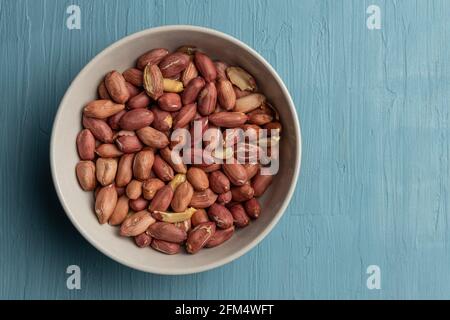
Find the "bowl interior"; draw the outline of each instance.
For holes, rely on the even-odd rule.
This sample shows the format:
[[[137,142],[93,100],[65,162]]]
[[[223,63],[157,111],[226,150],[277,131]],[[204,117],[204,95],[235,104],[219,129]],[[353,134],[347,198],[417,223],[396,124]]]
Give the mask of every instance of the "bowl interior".
[[[102,52],[87,65],[70,86],[60,106],[53,128],[51,149],[52,171],[57,192],[69,217],[80,232],[97,248],[112,258],[131,267],[148,272],[167,274],[182,274],[202,271],[216,267],[233,260],[253,247],[267,234],[281,216],[295,186],[300,160],[300,140],[296,115],[291,101],[283,86],[264,61],[257,57],[254,52],[232,38],[217,32],[202,28],[177,26],[150,29],[128,37],[114,44]],[[196,255],[181,254],[174,256],[168,256],[149,249],[138,249],[131,240],[118,236],[118,228],[99,224],[93,211],[93,195],[82,191],[78,185],[74,169],[78,159],[75,143],[77,133],[81,130],[81,114],[83,106],[88,102],[96,98],[96,89],[100,81],[108,71],[115,69],[121,72],[134,65],[136,58],[151,48],[163,47],[173,50],[184,44],[196,45],[214,58],[218,58],[232,65],[238,65],[248,70],[257,80],[259,87],[279,112],[283,128],[280,152],[280,169],[272,185],[261,200],[263,210],[260,218],[250,224],[247,228],[237,231],[231,239],[222,245],[213,249],[202,250]]]

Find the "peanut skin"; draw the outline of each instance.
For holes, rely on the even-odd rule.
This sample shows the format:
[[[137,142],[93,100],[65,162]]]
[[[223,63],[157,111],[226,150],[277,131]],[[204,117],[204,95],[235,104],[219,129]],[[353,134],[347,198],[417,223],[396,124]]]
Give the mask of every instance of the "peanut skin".
[[[186,249],[188,253],[194,254],[204,247],[208,241],[209,241],[216,231],[216,226],[214,222],[207,222],[199,225],[194,228],[189,234],[186,244]]]

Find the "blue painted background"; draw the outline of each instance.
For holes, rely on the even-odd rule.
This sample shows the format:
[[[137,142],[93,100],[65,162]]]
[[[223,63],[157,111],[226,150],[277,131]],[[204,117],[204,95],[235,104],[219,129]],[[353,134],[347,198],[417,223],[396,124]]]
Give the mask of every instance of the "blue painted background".
[[[217,299],[390,298],[450,298],[449,194],[450,2],[445,0],[414,1],[348,0],[337,1],[213,0],[155,1],[71,0],[24,1],[0,0],[0,143],[0,298],[72,298]],[[211,27],[235,36],[255,48],[278,70],[291,92],[301,118],[304,147],[301,174],[295,195],[285,216],[266,240],[244,257],[219,269],[197,275],[173,277],[146,274],[121,266],[95,250],[73,228],[60,206],[51,182],[48,152],[52,122],[59,102],[72,79],[93,56],[118,39],[142,29],[167,24],[191,24]],[[82,271],[82,290],[69,291],[66,287],[66,266],[78,264]],[[382,17],[382,30],[367,30],[365,9],[371,4],[380,5]],[[68,30],[65,25],[69,4],[79,4],[82,15],[82,30]],[[366,268],[373,263],[381,267],[381,290],[368,290]]]

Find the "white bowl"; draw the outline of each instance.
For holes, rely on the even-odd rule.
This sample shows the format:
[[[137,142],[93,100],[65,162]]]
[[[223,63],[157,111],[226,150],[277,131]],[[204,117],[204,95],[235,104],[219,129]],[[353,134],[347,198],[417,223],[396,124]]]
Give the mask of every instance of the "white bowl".
[[[143,271],[160,274],[187,274],[200,272],[221,266],[243,255],[255,246],[272,230],[283,214],[293,194],[299,172],[301,159],[301,136],[299,123],[293,102],[284,84],[270,64],[251,48],[233,37],[217,31],[200,27],[178,25],[153,28],[128,36],[110,46],[99,54],[85,66],[72,83],[61,102],[53,126],[50,153],[52,175],[57,194],[70,220],[82,235],[99,250],[111,258],[125,265]],[[280,169],[271,187],[261,199],[262,211],[261,217],[245,228],[237,231],[231,239],[220,246],[212,249],[205,249],[194,255],[183,254],[168,256],[147,248],[139,249],[130,239],[119,237],[118,228],[99,224],[93,210],[93,196],[91,192],[83,192],[78,184],[75,173],[75,167],[78,160],[75,141],[77,134],[81,129],[81,116],[83,105],[96,98],[96,87],[107,72],[114,69],[122,71],[134,65],[136,58],[145,52],[153,48],[163,47],[172,50],[184,44],[194,45],[203,50],[214,58],[219,58],[228,63],[241,66],[250,72],[256,79],[260,89],[278,110],[283,127],[280,151]]]

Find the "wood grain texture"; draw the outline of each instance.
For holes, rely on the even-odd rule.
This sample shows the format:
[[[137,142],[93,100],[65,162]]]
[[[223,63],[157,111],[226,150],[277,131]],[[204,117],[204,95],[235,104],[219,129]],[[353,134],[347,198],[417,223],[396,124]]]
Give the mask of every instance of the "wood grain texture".
[[[211,299],[394,298],[450,298],[449,165],[450,33],[450,3],[445,0],[423,1],[239,0],[121,1],[117,0],[31,1],[0,0],[0,87],[2,98],[0,136],[2,151],[0,155],[0,179],[2,183],[0,199],[0,298],[107,299]],[[49,139],[53,120],[58,104],[70,82],[89,60],[114,41],[142,29],[166,24],[191,24],[212,27],[241,39],[262,54],[278,71],[290,90],[301,118],[303,141],[302,171],[294,198],[281,222],[259,246],[240,259],[219,269],[195,275],[174,277],[145,274],[122,266],[99,253],[78,234],[64,214],[53,189],[49,165]],[[66,9],[69,4],[79,4],[82,14],[82,29],[69,31],[65,25]],[[382,12],[382,29],[371,31],[366,28],[366,8],[371,4],[380,5]],[[382,274],[382,290],[368,290],[366,286],[366,267],[372,264],[380,265]],[[82,289],[71,291],[66,288],[66,266],[78,264],[82,271]]]

